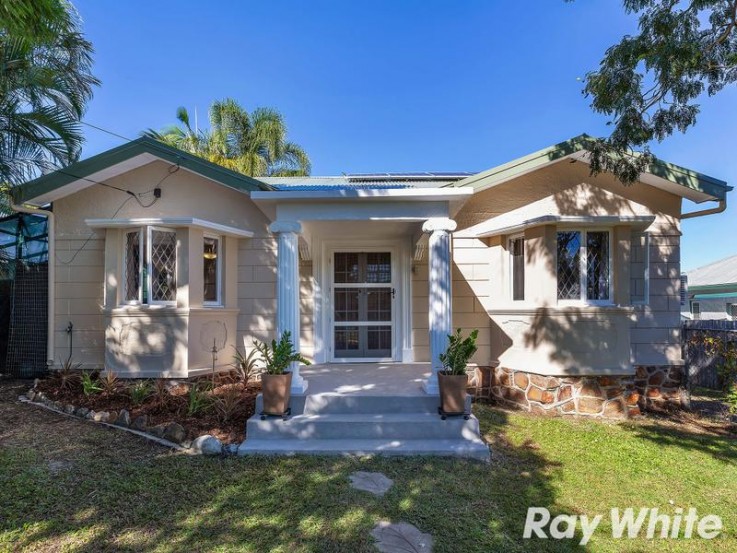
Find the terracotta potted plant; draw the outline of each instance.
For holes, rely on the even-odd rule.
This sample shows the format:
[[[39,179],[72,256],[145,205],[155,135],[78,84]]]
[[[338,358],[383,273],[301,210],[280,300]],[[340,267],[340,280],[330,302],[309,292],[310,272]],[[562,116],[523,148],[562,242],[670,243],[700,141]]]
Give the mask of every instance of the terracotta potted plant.
[[[280,416],[285,417],[289,414],[289,405],[292,374],[288,369],[292,362],[298,362],[308,365],[309,361],[296,351],[292,342],[290,332],[285,331],[281,336],[278,342],[274,340],[270,343],[254,341],[254,346],[261,356],[264,364],[263,372],[261,376],[262,386],[263,410],[260,414],[263,420],[268,415]]]
[[[438,371],[438,383],[441,403],[439,411],[443,419],[448,415],[464,415],[465,419],[471,414],[466,411],[466,399],[468,382],[467,363],[477,350],[476,342],[479,330],[473,330],[468,337],[463,338],[460,327],[455,334],[448,336],[448,346],[445,352],[440,354],[439,358],[444,370]]]

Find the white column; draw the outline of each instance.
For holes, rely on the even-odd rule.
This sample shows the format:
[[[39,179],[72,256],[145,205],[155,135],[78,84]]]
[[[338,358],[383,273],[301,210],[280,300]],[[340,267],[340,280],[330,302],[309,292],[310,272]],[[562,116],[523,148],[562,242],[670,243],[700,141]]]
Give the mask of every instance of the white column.
[[[269,230],[277,236],[278,243],[277,292],[277,340],[285,331],[289,331],[296,350],[300,350],[300,300],[298,243],[301,226],[299,222],[293,221],[276,221],[270,225]],[[308,384],[301,376],[299,372],[299,363],[295,362],[291,364],[292,380],[291,394],[305,393]]]
[[[452,311],[451,234],[456,228],[456,221],[445,218],[427,220],[423,225],[423,232],[430,234],[428,247],[429,263],[429,334],[431,365],[431,373],[429,377],[423,384],[423,388],[427,394],[439,394],[437,372],[443,368],[438,357],[446,349],[449,335],[452,331]]]

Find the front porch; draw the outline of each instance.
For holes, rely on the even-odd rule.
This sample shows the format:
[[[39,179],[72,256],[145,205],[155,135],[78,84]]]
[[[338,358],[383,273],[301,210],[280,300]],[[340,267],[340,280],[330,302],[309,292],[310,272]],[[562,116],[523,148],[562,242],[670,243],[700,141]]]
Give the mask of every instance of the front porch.
[[[259,454],[276,455],[310,454],[317,455],[432,455],[458,457],[489,461],[489,448],[480,438],[478,419],[472,415],[468,421],[459,416],[442,420],[438,414],[439,396],[425,393],[424,384],[432,374],[430,363],[381,363],[333,364],[301,366],[301,374],[309,383],[308,391],[291,397],[291,416],[284,420],[275,416],[262,420],[258,413],[262,410],[261,396],[257,399],[256,413],[246,424],[246,439],[238,450],[241,455]],[[470,395],[467,399],[469,411],[471,399]]]

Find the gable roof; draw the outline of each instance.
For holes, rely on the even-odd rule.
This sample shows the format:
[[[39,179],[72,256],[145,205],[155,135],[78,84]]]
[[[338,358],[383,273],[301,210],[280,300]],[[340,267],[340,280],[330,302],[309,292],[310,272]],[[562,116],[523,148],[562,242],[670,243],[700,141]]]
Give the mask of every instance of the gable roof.
[[[249,192],[259,190],[272,190],[270,186],[253,178],[240,174],[196,156],[147,137],[142,137],[37,178],[18,187],[14,193],[16,202],[43,205],[92,185],[97,181],[112,177],[135,167],[139,167],[157,159],[164,160],[238,191]]]
[[[575,137],[453,183],[449,186],[460,187],[471,187],[477,191],[484,190],[548,165],[569,158],[586,162],[587,147],[594,139],[585,133]],[[665,190],[699,203],[704,201],[725,199],[726,193],[732,189],[726,182],[692,170],[658,159],[656,159],[641,177],[642,182]]]
[[[687,272],[689,287],[708,286],[737,283],[737,255],[734,255],[695,269]]]

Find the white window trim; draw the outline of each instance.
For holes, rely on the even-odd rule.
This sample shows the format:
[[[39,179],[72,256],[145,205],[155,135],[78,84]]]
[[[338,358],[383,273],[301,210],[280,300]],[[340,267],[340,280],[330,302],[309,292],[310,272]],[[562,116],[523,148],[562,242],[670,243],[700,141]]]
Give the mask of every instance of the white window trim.
[[[222,243],[223,243],[221,235],[208,233],[204,233],[203,237],[216,240],[217,255],[216,260],[216,301],[203,301],[203,306],[210,307],[222,307],[222,284],[223,280],[222,269],[222,258],[223,254]],[[204,297],[204,279],[203,281],[203,299]],[[203,240],[203,255],[204,253],[204,238]]]
[[[145,260],[143,248],[145,243],[143,234],[144,228],[139,227],[137,228],[129,228],[123,230],[122,252],[121,260],[122,259],[122,287],[121,305],[141,305],[143,302],[142,295],[145,284],[142,280],[143,267]],[[127,235],[138,231],[139,237],[139,265],[138,269],[139,275],[139,283],[138,298],[133,300],[127,299],[128,294],[127,287],[128,278],[127,277]]]
[[[638,301],[631,301],[632,305],[649,305],[650,293],[650,233],[648,232],[637,233],[644,238],[644,246],[643,244],[644,252],[643,260],[644,268],[644,284],[643,299]]]
[[[557,232],[580,232],[581,238],[579,267],[580,287],[580,299],[557,299],[558,304],[562,306],[610,306],[614,305],[613,253],[612,249],[613,233],[613,229],[609,228],[592,227],[588,228],[567,228],[556,227],[556,257],[557,255]],[[588,232],[607,232],[609,239],[609,257],[608,261],[609,271],[609,299],[603,300],[590,300],[586,298],[587,288],[587,236]],[[557,256],[556,259],[556,298],[557,296],[557,281],[558,277],[557,268]]]
[[[161,232],[173,233],[176,239],[176,229],[164,227],[153,226],[149,226],[145,228],[147,233],[146,248],[146,253],[147,275],[146,281],[148,300],[148,305],[167,305],[169,306],[176,305],[176,293],[174,300],[165,301],[163,300],[153,300],[152,279],[152,232],[156,231]],[[174,271],[176,280],[176,276],[178,267],[178,257],[175,250],[175,264]]]
[[[700,320],[701,316],[700,301],[696,301],[692,300],[691,299],[689,307],[689,311],[691,315],[693,320]],[[698,306],[698,318],[695,317],[694,308],[694,306]]]
[[[509,295],[511,302],[520,303],[525,301],[526,292],[524,280],[523,281],[523,299],[519,300],[514,300],[514,264],[512,244],[513,241],[521,239],[523,246],[523,259],[526,264],[525,255],[525,242],[524,233],[520,233],[509,236],[508,241],[509,263]],[[523,276],[524,278],[524,271]]]

